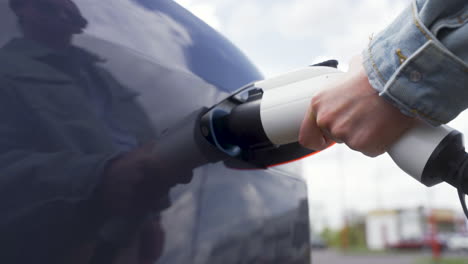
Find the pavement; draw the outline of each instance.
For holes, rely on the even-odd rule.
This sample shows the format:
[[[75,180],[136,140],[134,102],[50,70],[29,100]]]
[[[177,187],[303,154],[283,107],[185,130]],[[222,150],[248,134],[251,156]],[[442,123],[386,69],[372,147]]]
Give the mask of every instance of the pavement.
[[[356,254],[343,254],[339,252],[332,250],[312,250],[312,264],[414,264],[420,258],[424,256],[423,254],[403,254],[399,255],[393,254],[370,254],[366,255]]]

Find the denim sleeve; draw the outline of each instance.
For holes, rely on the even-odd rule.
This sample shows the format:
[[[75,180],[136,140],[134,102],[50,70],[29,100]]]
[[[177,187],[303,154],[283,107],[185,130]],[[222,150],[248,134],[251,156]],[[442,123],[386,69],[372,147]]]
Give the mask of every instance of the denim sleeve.
[[[369,47],[363,51],[364,65],[371,84],[381,95],[404,113],[422,119],[433,125],[447,123],[468,107],[468,2],[464,0],[415,0],[412,4],[390,25],[370,41]]]

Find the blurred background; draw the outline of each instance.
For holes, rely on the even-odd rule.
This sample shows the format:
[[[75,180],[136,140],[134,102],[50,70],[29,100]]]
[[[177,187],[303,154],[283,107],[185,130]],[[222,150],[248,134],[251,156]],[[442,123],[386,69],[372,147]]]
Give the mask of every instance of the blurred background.
[[[366,263],[355,255],[389,254],[391,259],[367,257],[368,263],[430,263],[431,248],[444,248],[441,261],[455,261],[450,263],[468,263],[463,252],[468,250],[468,239],[466,235],[466,224],[455,189],[444,183],[429,189],[412,179],[397,168],[386,154],[372,160],[341,145],[337,145],[302,161],[284,166],[280,169],[303,175],[308,180],[310,212],[314,246],[318,249],[325,247],[334,249],[315,253],[316,263],[332,263],[333,258],[345,257],[347,263]],[[287,0],[175,0],[233,42],[254,62],[266,78],[328,59],[337,59],[340,63],[339,69],[347,70],[347,65],[352,56],[360,53],[367,46],[370,36],[379,32],[410,4],[411,0]],[[468,133],[468,114],[464,113],[450,124],[464,134]]]

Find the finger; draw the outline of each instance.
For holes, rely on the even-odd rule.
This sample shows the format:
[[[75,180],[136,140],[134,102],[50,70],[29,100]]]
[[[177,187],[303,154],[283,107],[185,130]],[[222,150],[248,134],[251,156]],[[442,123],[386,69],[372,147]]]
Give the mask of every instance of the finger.
[[[328,146],[330,142],[322,132],[322,131],[317,125],[316,118],[314,112],[312,111],[312,107],[309,107],[308,111],[304,118],[300,129],[299,136],[299,143],[304,147],[316,150],[320,150],[324,149]]]
[[[372,126],[370,127],[364,128],[364,125],[359,126],[354,130],[353,134],[348,141],[345,142],[348,147],[365,155],[369,157],[377,157],[385,152],[385,140],[382,136],[382,132],[377,134],[372,130]],[[357,122],[357,126],[361,122]]]
[[[330,141],[332,141],[339,144],[342,144],[344,141],[340,139],[333,135],[332,134],[328,129],[322,128],[321,129],[323,135],[324,135],[327,140],[327,142]]]
[[[376,145],[371,148],[361,151],[363,154],[369,157],[371,157],[373,158],[385,153],[386,152],[384,147],[381,145]]]

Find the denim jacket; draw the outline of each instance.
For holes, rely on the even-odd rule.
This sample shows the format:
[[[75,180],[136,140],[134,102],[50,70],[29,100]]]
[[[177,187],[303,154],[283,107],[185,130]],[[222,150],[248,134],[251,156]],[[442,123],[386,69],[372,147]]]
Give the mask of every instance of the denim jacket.
[[[363,51],[364,65],[371,84],[379,93],[383,97],[401,110],[405,114],[419,118],[433,125],[447,123],[468,107],[468,0],[414,0],[410,6],[402,12],[398,18],[378,35],[371,38],[368,48]]]

